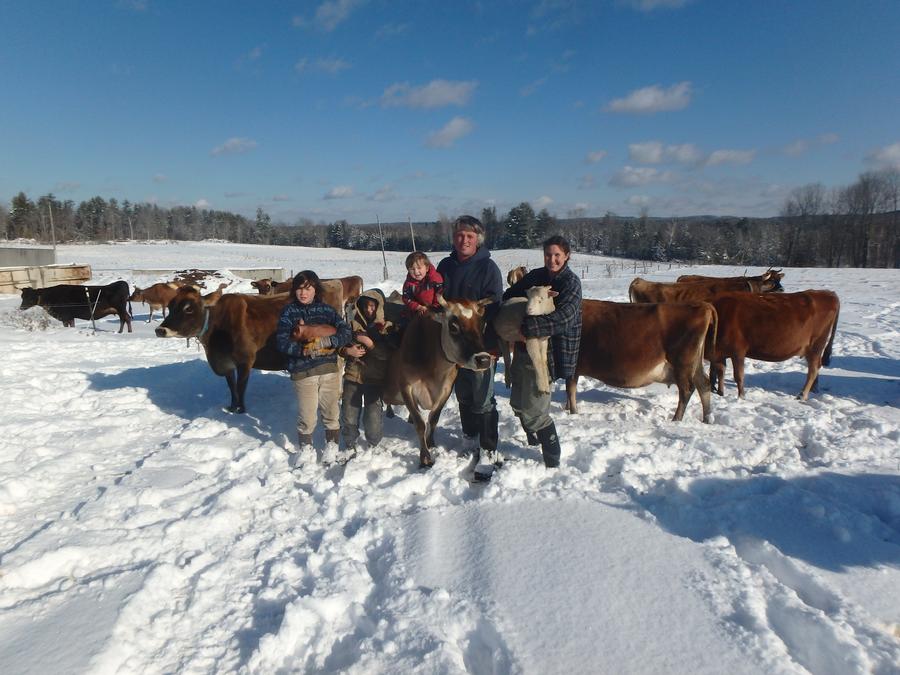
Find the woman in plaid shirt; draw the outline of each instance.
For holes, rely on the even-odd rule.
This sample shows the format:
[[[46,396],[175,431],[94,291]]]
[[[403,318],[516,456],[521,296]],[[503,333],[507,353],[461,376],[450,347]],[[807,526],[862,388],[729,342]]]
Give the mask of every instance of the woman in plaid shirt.
[[[582,319],[582,291],[580,279],[569,267],[570,245],[561,235],[550,236],[543,244],[544,267],[532,270],[504,293],[503,299],[526,295],[525,291],[533,286],[548,285],[559,294],[554,299],[555,311],[546,315],[526,316],[521,327],[524,337],[549,337],[548,362],[551,381],[574,375],[580,346]],[[510,371],[511,387],[510,404],[526,432],[530,445],[541,445],[544,463],[548,467],[559,467],[561,453],[559,440],[554,423],[549,414],[551,394],[538,391],[535,368],[523,344],[517,344],[515,357]]]

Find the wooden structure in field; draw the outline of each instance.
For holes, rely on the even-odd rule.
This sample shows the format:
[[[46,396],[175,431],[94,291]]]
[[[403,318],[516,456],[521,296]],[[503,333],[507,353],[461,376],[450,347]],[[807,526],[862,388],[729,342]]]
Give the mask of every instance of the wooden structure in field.
[[[49,265],[22,266],[10,267],[0,267],[0,293],[17,293],[24,287],[43,288],[59,284],[73,284],[86,282],[92,279],[91,265],[65,264]]]

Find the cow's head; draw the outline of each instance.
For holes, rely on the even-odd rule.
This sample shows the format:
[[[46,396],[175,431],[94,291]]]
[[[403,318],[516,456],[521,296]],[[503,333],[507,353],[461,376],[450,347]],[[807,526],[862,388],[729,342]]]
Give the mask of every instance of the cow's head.
[[[448,301],[438,294],[437,299],[444,311],[431,313],[433,319],[441,324],[441,346],[445,357],[463,368],[474,370],[484,370],[491,366],[493,358],[485,349],[483,340],[484,320],[484,306],[490,303],[489,299],[477,301],[465,300]]]
[[[783,271],[770,268],[761,277],[761,292],[783,292],[784,290],[781,281],[784,275]]]
[[[269,295],[274,291],[274,287],[273,280],[267,278],[255,281],[251,281],[251,287],[256,288],[260,295]]]
[[[141,301],[143,297],[142,294],[143,290],[136,286],[135,287],[135,291],[128,297],[129,301]]]
[[[544,286],[535,286],[526,290],[527,300],[526,311],[526,315],[531,316],[550,314],[555,310],[554,297],[558,296],[558,292],[553,290],[550,285]]]
[[[525,266],[520,266],[510,270],[507,275],[507,281],[509,286],[512,286],[524,277],[528,270]]]
[[[191,286],[184,286],[178,290],[175,296],[168,305],[168,316],[155,331],[157,337],[191,337],[198,336],[203,329],[207,316],[207,311],[200,293],[197,289]]]
[[[20,309],[27,309],[39,304],[39,295],[37,291],[29,286],[21,290],[21,302]]]

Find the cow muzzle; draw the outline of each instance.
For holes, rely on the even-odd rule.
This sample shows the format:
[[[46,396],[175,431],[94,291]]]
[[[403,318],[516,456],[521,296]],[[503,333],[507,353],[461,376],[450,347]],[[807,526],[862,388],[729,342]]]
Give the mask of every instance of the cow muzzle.
[[[488,352],[480,352],[473,356],[470,361],[472,364],[471,369],[478,371],[487,369],[491,367],[493,362],[493,358]]]
[[[177,336],[177,333],[168,328],[162,327],[158,327],[154,330],[157,337],[172,337]]]

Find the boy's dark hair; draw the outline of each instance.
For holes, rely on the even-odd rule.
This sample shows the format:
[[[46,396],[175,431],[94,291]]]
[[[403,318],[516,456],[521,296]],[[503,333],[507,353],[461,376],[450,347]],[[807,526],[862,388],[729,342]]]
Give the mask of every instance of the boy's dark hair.
[[[542,247],[543,251],[546,251],[551,246],[558,246],[566,255],[570,255],[571,251],[569,242],[561,235],[554,235],[549,237],[543,242]]]
[[[320,280],[317,274],[311,270],[305,270],[296,274],[293,279],[291,293],[295,294],[296,290],[302,286],[311,285],[315,290],[315,301],[321,301],[323,294],[323,288]]]
[[[414,251],[407,256],[405,262],[405,267],[408,271],[415,262],[421,262],[427,267],[431,264],[429,258],[425,253],[418,251]]]

